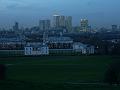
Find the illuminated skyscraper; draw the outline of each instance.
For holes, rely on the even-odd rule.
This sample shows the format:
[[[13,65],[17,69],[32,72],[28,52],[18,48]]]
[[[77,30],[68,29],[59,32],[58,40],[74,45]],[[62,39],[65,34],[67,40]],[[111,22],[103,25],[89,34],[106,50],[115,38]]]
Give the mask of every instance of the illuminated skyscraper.
[[[88,25],[89,27],[88,20],[86,19],[81,19],[81,28],[83,32],[88,32]]]

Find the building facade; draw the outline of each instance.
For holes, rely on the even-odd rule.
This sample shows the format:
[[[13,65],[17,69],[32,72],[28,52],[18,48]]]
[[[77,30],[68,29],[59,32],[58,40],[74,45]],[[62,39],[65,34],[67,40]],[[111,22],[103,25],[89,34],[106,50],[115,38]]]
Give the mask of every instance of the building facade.
[[[81,31],[84,32],[88,32],[88,26],[89,28],[88,20],[86,19],[81,19]]]
[[[60,15],[53,15],[53,27],[55,28],[59,28],[60,27],[60,23],[61,19],[60,21],[61,17]]]
[[[53,24],[54,28],[58,29],[59,28],[65,28],[69,30],[67,31],[71,31],[72,29],[72,17],[70,16],[57,15],[53,15]]]
[[[49,37],[48,40],[48,45],[50,49],[60,49],[58,50],[63,49],[72,49],[73,41],[70,37],[64,37],[60,36],[62,37]]]
[[[66,20],[65,23],[66,25],[65,26],[68,32],[72,32],[72,17],[70,16],[66,16]]]
[[[51,24],[50,20],[40,20],[39,23],[39,30],[49,30],[51,26]]]
[[[90,45],[88,45],[78,42],[77,42],[73,44],[73,50],[76,52],[78,52],[82,54],[89,54],[87,55],[91,54],[94,54],[95,52],[95,47]]]
[[[28,43],[24,48],[24,54],[27,55],[34,55],[32,56],[37,55],[49,55],[49,49],[47,45],[43,44],[39,44],[33,43],[35,44],[30,43],[32,44]]]

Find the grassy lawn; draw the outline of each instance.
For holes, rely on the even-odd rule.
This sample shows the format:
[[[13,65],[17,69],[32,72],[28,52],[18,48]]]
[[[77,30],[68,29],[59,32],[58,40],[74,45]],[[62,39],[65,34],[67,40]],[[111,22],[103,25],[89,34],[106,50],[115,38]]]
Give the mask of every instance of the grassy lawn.
[[[98,56],[62,56],[57,56],[51,57],[53,56],[48,56],[46,57],[24,57],[6,58],[2,58],[0,61],[0,63],[7,64],[9,65],[7,69],[7,75],[8,79],[17,80],[29,81],[50,82],[81,82],[86,81],[84,82],[93,81],[99,81],[103,80],[104,74],[108,66],[112,61],[111,57],[107,56],[98,57]]]
[[[81,85],[83,84],[79,85],[75,85],[60,83],[34,83],[26,82],[22,82],[18,81],[20,82],[16,81],[0,81],[0,90],[120,90],[120,86],[116,86],[102,85]]]
[[[37,83],[62,83],[66,83],[73,82],[71,83],[88,82],[92,82],[101,81],[101,83],[104,79],[104,75],[108,67],[113,61],[114,60],[112,56],[46,56],[42,57],[20,57],[0,58],[0,64],[4,64],[8,65],[7,68],[7,79],[10,80],[14,80],[26,82]],[[94,90],[93,87],[95,86],[88,86],[88,87],[81,85],[78,86],[74,86],[70,88],[64,90],[72,90],[71,88],[75,88],[80,87],[83,89],[81,90]],[[98,86],[98,90],[102,90],[100,88],[104,87],[102,86]],[[64,85],[61,85],[61,87],[65,88]],[[58,84],[56,84],[52,86],[56,86]],[[93,88],[91,89],[86,89],[88,88]],[[70,87],[69,85],[66,87]],[[105,87],[103,88],[107,88],[109,87]],[[107,89],[102,89],[105,90]],[[97,88],[97,86],[95,87]],[[57,88],[56,90],[58,90]],[[118,90],[117,88],[116,90]]]

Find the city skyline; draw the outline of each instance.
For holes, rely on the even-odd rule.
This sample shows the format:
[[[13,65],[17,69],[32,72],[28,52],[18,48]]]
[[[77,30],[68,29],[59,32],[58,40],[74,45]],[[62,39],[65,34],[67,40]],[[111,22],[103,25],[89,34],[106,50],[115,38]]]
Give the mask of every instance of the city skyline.
[[[23,25],[23,23],[21,23],[18,21],[13,21],[15,22],[12,21],[11,25],[8,27],[4,27],[6,26],[2,27],[0,25],[0,30],[12,30],[17,23],[19,27],[19,29],[31,28],[36,27],[43,28],[41,29],[45,28],[45,26],[50,29],[51,28],[56,28],[54,27],[58,28],[57,27],[53,25],[56,23],[57,25],[59,23],[60,24],[60,29],[62,27],[63,29],[63,27],[70,30],[71,32],[71,28],[77,28],[75,27],[82,28],[82,25],[83,24],[86,26],[83,26],[85,29],[85,27],[88,28],[97,29],[97,30],[105,28],[103,29],[111,29],[115,28],[116,29],[120,29],[120,24],[112,24],[107,27],[103,26],[104,27],[100,26],[102,27],[98,26],[99,27],[92,26],[89,22],[91,21],[87,20],[89,19],[83,18],[79,20],[78,19],[79,23],[75,25],[74,23],[73,25],[73,20],[72,16],[66,16],[58,14],[54,14],[52,17],[52,19],[48,18],[42,18],[35,22],[38,22],[35,24],[31,24],[33,25],[27,26]],[[60,17],[59,20],[59,21],[60,22],[56,22],[54,19],[54,17]],[[61,26],[62,25],[64,26]],[[59,26],[58,27],[59,29]]]
[[[109,2],[108,4],[108,0],[99,0],[101,1],[95,0],[75,0],[77,1],[69,0],[70,1],[66,0],[49,0],[51,1],[45,0],[33,0],[1,0],[0,3],[0,13],[1,11],[0,18],[0,27],[10,27],[13,25],[14,21],[18,21],[21,25],[22,26],[31,26],[38,25],[38,21],[41,19],[52,19],[52,15],[57,13],[58,14],[68,16],[72,16],[73,18],[73,25],[79,25],[80,23],[80,19],[88,19],[91,26],[102,27],[104,26],[107,27],[113,24],[118,24],[119,26],[120,21],[119,17],[120,13],[118,10],[120,8],[119,5],[120,1],[118,0],[112,1],[114,0],[109,0]],[[75,7],[72,6],[74,5]]]

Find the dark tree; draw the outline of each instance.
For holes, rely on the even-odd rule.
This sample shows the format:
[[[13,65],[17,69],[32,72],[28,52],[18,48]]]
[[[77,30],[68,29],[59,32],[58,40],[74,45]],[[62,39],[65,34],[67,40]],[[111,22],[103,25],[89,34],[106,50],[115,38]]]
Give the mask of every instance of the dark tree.
[[[114,47],[112,49],[112,55],[120,55],[120,43],[116,43],[118,44],[114,44]]]
[[[115,84],[119,84],[120,80],[119,81],[120,75],[119,77],[120,73],[120,63],[113,63],[112,66],[111,64],[105,74],[105,82],[111,84],[109,85]]]
[[[0,80],[5,80],[6,78],[6,66],[1,64],[0,65]]]

